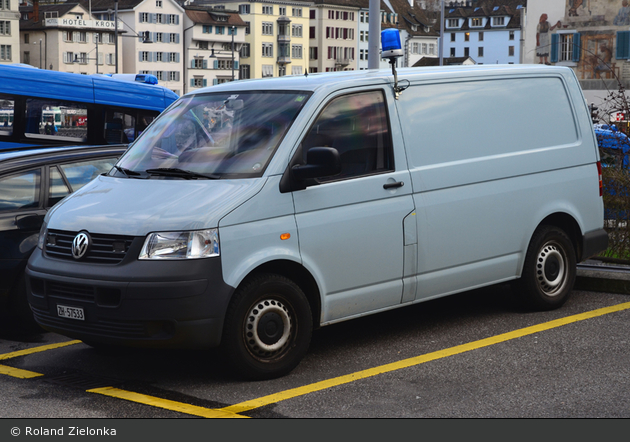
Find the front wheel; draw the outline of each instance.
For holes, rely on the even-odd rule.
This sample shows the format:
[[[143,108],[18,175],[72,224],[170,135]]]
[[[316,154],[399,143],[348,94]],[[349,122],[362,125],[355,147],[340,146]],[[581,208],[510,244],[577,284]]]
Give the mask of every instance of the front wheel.
[[[538,310],[550,310],[562,306],[568,298],[574,284],[576,273],[576,256],[574,247],[569,237],[562,229],[552,226],[541,226],[534,234],[528,248],[521,277],[515,284],[515,288],[521,299],[528,307]]]
[[[246,379],[253,380],[271,379],[287,374],[297,366],[309,348],[313,325],[310,305],[301,289],[292,281],[279,275],[261,274],[247,281],[237,290],[226,314],[222,344],[223,352],[236,372]]]

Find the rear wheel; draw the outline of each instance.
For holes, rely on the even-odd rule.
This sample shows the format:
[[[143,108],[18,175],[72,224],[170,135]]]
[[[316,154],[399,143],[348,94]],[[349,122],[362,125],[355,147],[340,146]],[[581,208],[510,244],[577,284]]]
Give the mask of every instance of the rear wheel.
[[[226,314],[222,344],[223,351],[234,370],[246,379],[257,380],[276,378],[287,374],[297,366],[305,354],[309,346],[312,332],[312,318],[309,304],[302,290],[292,281],[282,276],[270,274],[261,274],[244,283],[236,292]]]
[[[537,229],[532,238],[527,252],[521,277],[515,284],[515,289],[526,306],[538,310],[550,310],[562,306],[568,298],[574,284],[576,272],[576,256],[574,247],[568,235],[560,228],[545,225]]]

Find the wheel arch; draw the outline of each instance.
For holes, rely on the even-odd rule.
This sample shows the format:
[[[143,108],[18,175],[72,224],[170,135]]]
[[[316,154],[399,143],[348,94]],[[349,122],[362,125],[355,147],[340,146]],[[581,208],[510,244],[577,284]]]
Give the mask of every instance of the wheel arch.
[[[311,308],[314,329],[319,328],[321,315],[321,300],[320,291],[316,282],[311,273],[300,264],[294,261],[288,260],[275,260],[264,263],[253,269],[249,273],[241,282],[239,286],[243,284],[253,276],[264,273],[269,273],[283,276],[291,280],[300,287],[306,296]]]
[[[575,218],[569,214],[564,212],[557,212],[547,216],[538,224],[534,230],[534,232],[544,225],[548,225],[557,227],[561,229],[569,236],[574,248],[576,257],[578,263],[581,259],[583,249],[582,242],[583,232]],[[533,236],[533,231],[531,237]]]

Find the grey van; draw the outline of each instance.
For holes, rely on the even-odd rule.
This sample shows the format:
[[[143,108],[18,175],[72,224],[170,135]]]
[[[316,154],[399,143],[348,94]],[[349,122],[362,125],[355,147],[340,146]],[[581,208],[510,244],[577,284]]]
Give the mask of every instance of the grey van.
[[[317,74],[227,83],[188,93],[163,112],[133,144],[109,173],[99,177],[49,211],[26,272],[30,306],[41,327],[95,345],[202,348],[220,346],[237,372],[250,379],[273,378],[290,372],[306,353],[314,328],[509,280],[526,304],[535,309],[560,308],[572,291],[576,263],[606,249],[608,238],[603,226],[601,169],[596,141],[585,100],[573,71],[559,66],[494,66],[399,69],[396,78],[386,70]]]

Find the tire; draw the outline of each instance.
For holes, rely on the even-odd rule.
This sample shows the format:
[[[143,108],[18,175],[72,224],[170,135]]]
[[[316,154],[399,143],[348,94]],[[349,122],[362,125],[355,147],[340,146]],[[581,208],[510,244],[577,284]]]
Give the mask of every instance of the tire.
[[[235,372],[247,380],[260,380],[276,378],[286,375],[297,366],[306,353],[310,344],[313,326],[312,316],[310,306],[302,290],[292,281],[282,276],[270,274],[260,274],[246,281],[236,292],[227,310],[221,347],[227,360]]]
[[[576,256],[574,247],[568,235],[561,229],[553,226],[543,225],[537,229],[532,237],[526,255],[521,277],[515,284],[515,289],[521,300],[528,308],[541,311],[555,309],[561,307],[567,300],[575,282],[576,270]]]

